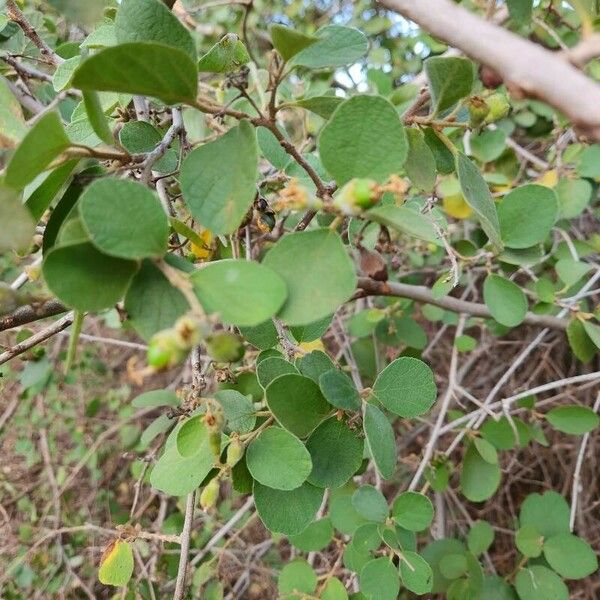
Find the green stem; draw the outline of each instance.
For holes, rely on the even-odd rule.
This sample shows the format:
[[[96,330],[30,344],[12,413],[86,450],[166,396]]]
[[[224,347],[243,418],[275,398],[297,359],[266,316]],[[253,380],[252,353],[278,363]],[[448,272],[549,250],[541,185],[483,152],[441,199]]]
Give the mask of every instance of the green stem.
[[[81,311],[74,311],[74,318],[70,337],[65,366],[65,375],[69,372],[74,362],[76,355],[78,341],[81,331],[85,313]]]

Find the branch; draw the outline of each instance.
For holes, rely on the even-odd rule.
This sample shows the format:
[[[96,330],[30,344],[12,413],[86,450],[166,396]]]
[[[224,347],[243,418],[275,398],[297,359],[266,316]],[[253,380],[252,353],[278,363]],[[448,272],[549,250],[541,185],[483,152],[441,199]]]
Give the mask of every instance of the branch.
[[[475,317],[492,318],[491,313],[486,305],[463,300],[449,296],[439,298],[435,298],[430,289],[424,286],[420,286],[394,282],[382,282],[360,277],[357,285],[365,292],[362,296],[377,295],[403,297],[434,305],[456,313],[464,313]],[[549,315],[539,315],[528,312],[523,322],[525,324],[551,328],[552,329],[565,330],[568,324],[568,320]]]
[[[180,550],[180,557],[176,583],[173,600],[182,600],[185,593],[185,583],[187,568],[192,525],[195,502],[195,491],[188,494],[186,501],[186,506],[183,529],[180,537],[181,541]]]
[[[66,312],[68,309],[56,299],[53,299],[38,305],[27,305],[19,307],[13,312],[9,314],[0,316],[0,331],[3,331],[39,320]]]
[[[15,22],[20,26],[24,33],[36,46],[47,61],[52,64],[58,65],[65,61],[47,45],[28,21],[16,4],[14,0],[6,0],[6,7],[7,15],[11,20]]]
[[[148,153],[142,165],[143,171],[141,181],[147,184],[151,176],[153,167],[158,160],[164,155],[171,144],[177,136],[183,129],[183,118],[181,108],[173,108],[172,113],[172,124],[165,134],[163,138],[152,151]]]
[[[558,55],[483,19],[448,0],[378,0],[382,5],[415,22],[432,35],[463,51],[469,57],[492,68],[501,76],[512,91],[519,94],[540,99],[560,111],[571,120],[577,130],[591,140],[600,140],[600,86]]]

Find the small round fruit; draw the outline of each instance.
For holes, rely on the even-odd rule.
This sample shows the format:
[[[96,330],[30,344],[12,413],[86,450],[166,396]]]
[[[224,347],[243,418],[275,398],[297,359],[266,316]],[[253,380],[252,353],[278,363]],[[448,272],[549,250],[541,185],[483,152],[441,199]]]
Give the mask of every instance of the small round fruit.
[[[206,339],[206,346],[208,354],[217,362],[237,362],[243,358],[245,351],[242,339],[238,335],[228,332],[217,332]]]

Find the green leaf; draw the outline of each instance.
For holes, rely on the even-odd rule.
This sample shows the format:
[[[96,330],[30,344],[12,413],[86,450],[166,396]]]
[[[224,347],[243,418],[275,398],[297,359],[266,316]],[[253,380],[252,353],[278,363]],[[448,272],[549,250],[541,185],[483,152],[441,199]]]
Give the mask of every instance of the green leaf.
[[[280,276],[262,264],[245,260],[228,259],[209,263],[190,277],[196,294],[207,313],[217,313],[223,322],[243,326],[252,326],[257,325],[274,315],[283,304],[286,298],[286,285]]]
[[[290,163],[293,160],[281,145],[279,141],[271,131],[265,127],[261,126],[256,128],[257,141],[262,155],[275,167],[280,170],[284,170]],[[284,131],[281,130],[282,135],[287,136]]]
[[[162,140],[162,135],[151,123],[143,121],[131,121],[124,124],[119,133],[120,142],[127,151],[133,154],[152,152]],[[171,173],[177,169],[178,161],[178,156],[176,152],[173,148],[169,148],[164,155],[154,165],[152,169],[164,174]]]
[[[560,533],[569,533],[570,509],[568,504],[564,498],[559,494],[553,491],[548,491],[541,494],[529,494],[521,506],[519,519],[521,526],[530,525],[536,528],[543,537],[548,538]]]
[[[165,450],[153,468],[150,477],[150,482],[153,487],[171,496],[184,496],[198,488],[214,466],[215,458],[211,448],[208,435],[202,435],[200,448],[191,456],[185,457],[180,454],[177,447],[177,438],[182,425],[178,424],[169,436],[165,444]]]
[[[162,0],[123,0],[120,5],[114,23],[114,27],[118,43],[137,42],[155,42],[176,48],[185,52],[194,62],[196,58],[196,49],[195,44],[190,33]]]
[[[14,190],[5,186],[0,183],[0,223],[2,223],[0,230],[0,252],[7,252],[11,250],[25,250],[29,245],[35,232],[35,223],[30,213],[21,201],[20,195]]]
[[[133,573],[134,563],[133,550],[128,542],[118,539],[110,545],[102,556],[98,573],[98,578],[101,584],[121,587],[127,585]]]
[[[558,200],[558,218],[571,219],[581,214],[588,205],[592,197],[592,187],[589,181],[582,179],[577,179],[561,178],[554,189]]]
[[[139,259],[149,257],[159,257],[166,253],[169,229],[168,220],[157,196],[145,186],[134,181],[110,178],[103,178],[92,183],[83,193],[78,203],[79,215],[91,241],[97,249],[108,255],[128,259]]]
[[[48,252],[43,263],[42,272],[48,288],[66,305],[81,311],[96,311],[112,307],[123,297],[138,266],[136,262],[108,256],[101,253],[89,242],[56,247]]]
[[[412,592],[418,595],[423,595],[431,592],[433,584],[433,573],[431,568],[427,561],[420,555],[415,552],[409,551],[404,551],[403,556],[400,562],[400,573],[404,586]]]
[[[334,577],[327,580],[325,585],[322,591],[320,596],[321,600],[348,600],[348,593],[342,582],[338,579]]]
[[[510,17],[517,25],[521,26],[528,23],[531,19],[531,15],[533,7],[533,0],[507,0],[507,5]]]
[[[439,566],[441,572],[444,577],[451,580],[457,579],[466,573],[468,565],[466,556],[462,554],[448,554],[441,559]]]
[[[515,580],[515,586],[520,600],[554,600],[568,600],[569,596],[569,592],[567,587],[558,575],[546,567],[542,566],[533,566],[520,570],[517,574]]]
[[[256,421],[256,411],[250,398],[235,390],[221,390],[215,393],[215,398],[223,408],[226,421],[226,430],[236,432],[243,434],[251,432],[254,428]]]
[[[332,369],[322,374],[319,378],[319,386],[324,396],[329,403],[339,409],[351,411],[355,411],[360,409],[361,403],[359,394],[351,378],[345,373],[336,369]]]
[[[536,558],[541,555],[544,541],[543,537],[533,525],[526,524],[517,530],[515,537],[515,543],[518,550],[526,557]]]
[[[501,478],[501,472],[498,464],[493,464],[488,462],[483,459],[473,444],[470,444],[465,454],[463,461],[460,480],[461,490],[465,497],[473,502],[481,502],[491,497],[497,489]]]
[[[558,275],[565,285],[569,287],[576,283],[589,272],[592,268],[589,264],[569,258],[570,259],[562,259],[556,262],[555,268]]]
[[[434,513],[433,505],[427,496],[416,492],[408,491],[400,494],[395,500],[392,509],[392,515],[396,522],[402,527],[410,531],[421,531],[427,529],[430,525],[433,519]]]
[[[505,326],[512,327],[519,325],[525,318],[527,311],[527,300],[525,295],[521,288],[511,281],[495,274],[489,274],[484,281],[483,292],[484,300],[495,320]]]
[[[581,435],[595,429],[600,423],[600,418],[597,413],[585,406],[572,405],[570,406],[563,406],[554,408],[547,413],[546,418],[551,425],[556,429],[562,432],[575,435]]]
[[[484,439],[475,437],[473,440],[473,443],[477,451],[483,460],[491,464],[498,464],[498,455],[495,447],[491,443]]]
[[[442,559],[446,556],[452,554],[463,554],[467,551],[464,546],[460,541],[450,538],[446,538],[431,542],[423,550],[422,555],[431,567],[433,574],[433,580],[432,593],[438,593],[445,592],[451,583],[451,581],[445,578],[441,572],[440,565]]]
[[[369,178],[383,182],[390,174],[399,172],[406,159],[408,147],[405,131],[392,104],[381,96],[357,95],[343,102],[335,111],[330,120],[321,131],[318,141],[319,154],[324,167],[334,177],[339,187],[354,178]]]
[[[198,414],[184,421],[178,431],[176,439],[177,450],[182,457],[188,458],[197,454],[201,449],[205,448],[209,433],[204,421],[204,414]]]
[[[267,529],[274,533],[282,533],[289,536],[298,534],[308,527],[313,520],[323,500],[324,490],[305,483],[299,488],[289,491],[271,489],[254,481],[253,491],[256,507],[260,518]]]
[[[350,483],[343,487],[331,490],[331,495],[329,505],[329,514],[335,528],[341,533],[348,535],[353,535],[358,528],[367,523],[365,519],[358,514],[352,503],[352,496],[356,488]],[[375,523],[371,524],[376,531]],[[376,544],[379,545],[379,539]]]
[[[481,162],[485,163],[494,161],[498,159],[506,148],[506,133],[500,129],[491,130],[487,129],[477,135],[471,135],[471,151],[473,156]]]
[[[502,240],[507,247],[520,249],[527,248],[544,241],[550,232],[557,218],[558,206],[556,195],[553,190],[545,186],[534,184],[528,184],[515,189],[505,196],[498,207],[498,215]]]
[[[83,90],[109,91],[145,95],[155,97],[167,104],[185,103],[194,105],[196,99],[197,83],[197,71],[194,63],[184,51],[160,44],[144,42],[132,42],[106,48],[84,60],[76,71],[72,83],[74,87]]]
[[[333,527],[330,518],[326,517],[312,523],[300,533],[289,538],[290,543],[301,551],[308,552],[315,552],[324,549],[332,540],[334,533]]]
[[[288,374],[278,377],[270,383],[266,390],[266,397],[269,408],[279,423],[286,429],[301,438],[308,436],[326,416],[330,413],[332,409],[323,396],[317,384],[309,378],[302,375]]]
[[[162,389],[145,392],[139,395],[131,401],[131,406],[138,408],[145,408],[166,406],[175,407],[180,407],[181,401],[174,391]]]
[[[383,523],[388,517],[389,511],[386,499],[381,492],[371,485],[363,485],[356,490],[352,497],[352,503],[357,512],[363,517],[369,521]]]
[[[200,59],[198,63],[198,69],[200,72],[223,73],[233,71],[242,66],[250,61],[250,57],[243,43],[236,34],[228,33],[205,54]]]
[[[68,59],[58,65],[52,78],[53,89],[58,92],[70,87],[72,77],[75,70],[80,63],[81,57],[78,55]]]
[[[368,43],[364,34],[357,29],[336,25],[328,25],[317,31],[315,36],[318,40],[295,55],[291,63],[292,65],[315,69],[337,67],[351,64],[356,62],[366,54],[368,49]]]
[[[575,317],[569,322],[566,331],[569,345],[575,356],[584,363],[589,363],[596,354],[598,349],[588,335],[581,320]]]
[[[270,28],[271,39],[275,48],[286,62],[287,61],[304,49],[316,42],[318,38],[304,34],[293,29],[279,24],[273,24]]]
[[[263,350],[269,349],[276,345],[278,341],[278,334],[276,329],[272,320],[268,320],[254,327],[240,327],[240,332],[247,341],[258,349]]]
[[[294,101],[294,102],[285,106],[296,106],[312,112],[325,119],[330,119],[336,109],[345,99],[332,95],[324,95],[322,96],[315,96]]]
[[[48,167],[50,163],[70,146],[70,141],[66,134],[58,113],[50,111],[37,120],[35,124],[23,139],[7,165],[4,182],[9,186],[18,189],[22,189]]]
[[[584,329],[587,334],[597,348],[600,349],[600,326],[597,325],[587,320],[583,320],[582,323]]]
[[[296,364],[297,367],[302,374],[310,378],[318,384],[321,376],[325,373],[335,368],[335,366],[329,356],[324,352],[317,350],[307,353],[299,359]]]
[[[166,414],[162,414],[155,419],[145,428],[140,437],[139,442],[143,450],[147,449],[152,441],[159,435],[166,432],[175,425],[174,420],[170,418]]]
[[[107,145],[114,145],[114,139],[107,119],[102,108],[99,96],[97,92],[88,90],[83,92],[83,98],[88,120],[95,134]]]
[[[260,483],[271,488],[285,490],[292,490],[301,486],[306,480],[312,469],[311,455],[299,439],[290,433],[278,427],[270,427],[265,430],[248,446],[246,456],[247,466],[253,478]]]
[[[437,389],[431,369],[421,360],[410,357],[402,357],[395,360],[379,373],[373,387],[373,394],[382,405],[392,412],[404,418],[416,417],[427,412],[434,403],[437,396]]]
[[[494,531],[491,525],[487,521],[479,520],[472,524],[467,537],[467,544],[470,552],[477,556],[487,551],[493,542],[494,538]]]
[[[409,127],[406,131],[408,146],[408,153],[404,167],[409,178],[416,187],[427,192],[432,191],[436,181],[436,162],[433,153],[425,141],[423,131]]]
[[[297,559],[284,566],[279,575],[277,587],[280,597],[285,598],[291,597],[298,598],[305,593],[311,595],[315,590],[318,582],[316,573],[309,563],[303,559]]]
[[[477,168],[464,154],[459,152],[455,156],[456,168],[462,193],[465,200],[474,211],[478,218],[484,231],[488,237],[492,245],[500,249],[503,247],[500,232],[500,227],[498,217],[494,200],[485,181]]]
[[[396,600],[400,589],[399,573],[391,561],[386,557],[381,557],[372,560],[366,563],[360,572],[359,581],[361,591],[368,600]]]
[[[125,297],[125,307],[129,320],[133,327],[144,340],[149,341],[152,336],[159,331],[172,327],[177,319],[189,310],[189,306],[182,292],[171,284],[159,268],[151,260],[143,260],[139,270],[134,277]]]
[[[262,264],[273,270],[285,281],[288,291],[287,300],[279,313],[281,320],[290,325],[306,325],[332,314],[353,295],[356,285],[355,269],[338,234],[328,229],[292,233],[282,237],[265,256]]]
[[[290,362],[278,356],[274,356],[266,358],[257,364],[256,372],[257,374],[258,380],[262,387],[266,389],[271,382],[278,377],[285,374],[298,374],[298,369]]]
[[[432,219],[417,211],[406,206],[397,206],[393,204],[387,204],[370,209],[365,213],[365,217],[372,221],[391,227],[403,233],[435,244],[441,247],[442,243],[432,223]]]
[[[345,484],[358,470],[362,464],[363,450],[363,441],[345,422],[332,417],[319,425],[312,433],[305,444],[311,456],[313,467],[308,479],[311,484],[323,488],[337,488]]]
[[[27,129],[20,104],[11,91],[6,79],[0,75],[0,148],[13,148],[27,133]]]
[[[365,406],[363,425],[368,449],[375,465],[381,476],[385,479],[391,479],[394,474],[396,466],[396,446],[394,432],[389,421],[383,412],[373,404],[369,403]]]
[[[473,83],[473,65],[468,59],[456,57],[431,57],[424,62],[424,67],[430,86],[430,91],[434,108],[433,114],[441,113],[455,105],[459,100],[470,94]]]
[[[552,568],[561,576],[568,579],[582,579],[594,573],[598,568],[598,561],[596,555],[588,543],[582,539],[570,533],[560,533],[551,537],[544,542],[543,550],[544,556]]]
[[[217,235],[233,233],[240,225],[256,196],[256,186],[258,159],[258,149],[254,127],[245,120],[215,141],[204,144],[189,154],[183,163],[180,176],[180,181],[184,199],[194,217],[205,227]]]

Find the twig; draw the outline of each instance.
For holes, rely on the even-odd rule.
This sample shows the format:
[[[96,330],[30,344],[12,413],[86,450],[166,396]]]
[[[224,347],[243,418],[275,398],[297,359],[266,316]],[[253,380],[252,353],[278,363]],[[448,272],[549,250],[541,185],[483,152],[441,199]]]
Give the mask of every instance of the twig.
[[[187,495],[183,529],[181,534],[180,557],[175,589],[173,596],[173,600],[180,600],[184,597],[186,576],[192,525],[195,502],[195,490]]]
[[[577,457],[576,464],[573,476],[572,497],[569,526],[571,531],[574,531],[575,519],[577,510],[578,496],[581,490],[580,483],[580,475],[586,450],[590,435],[588,431],[583,436]],[[592,410],[597,413],[600,409],[600,392],[599,392]]]
[[[48,327],[24,340],[24,341],[14,346],[0,355],[0,365],[23,353],[51,337],[70,326],[73,321],[73,312],[69,313]]]
[[[11,313],[6,315],[0,316],[0,332],[30,323],[42,319],[57,315],[68,311],[68,308],[56,299],[52,299],[40,304],[34,304],[21,306]]]
[[[172,111],[172,124],[165,134],[163,138],[160,142],[146,157],[142,165],[143,169],[141,178],[141,182],[145,184],[149,182],[154,164],[164,155],[171,144],[183,128],[183,120],[181,108],[174,107]]]

